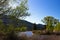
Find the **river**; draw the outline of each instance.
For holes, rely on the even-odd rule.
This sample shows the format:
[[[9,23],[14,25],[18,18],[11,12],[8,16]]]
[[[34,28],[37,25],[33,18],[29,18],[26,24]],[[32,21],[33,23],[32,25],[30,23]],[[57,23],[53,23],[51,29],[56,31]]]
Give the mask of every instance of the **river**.
[[[20,32],[19,31],[18,36],[26,35],[27,37],[31,37],[33,35],[32,31],[27,31],[25,32]]]

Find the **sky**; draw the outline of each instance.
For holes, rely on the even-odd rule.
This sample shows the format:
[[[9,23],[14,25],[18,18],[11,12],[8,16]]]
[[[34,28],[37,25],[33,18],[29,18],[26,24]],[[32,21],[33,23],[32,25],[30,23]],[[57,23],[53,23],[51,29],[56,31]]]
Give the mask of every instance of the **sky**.
[[[43,18],[47,16],[52,16],[60,20],[60,0],[28,0],[28,7],[29,7],[29,12],[31,15],[25,18],[25,20],[26,20],[32,23],[37,23],[38,24],[40,23],[40,24],[43,24],[43,22],[41,21]],[[12,6],[13,5],[14,7],[18,5],[17,3],[14,3],[12,2],[12,4],[10,6]],[[19,0],[17,2],[19,3]],[[13,4],[14,4],[14,5]]]
[[[9,5],[9,7],[12,7],[13,9],[17,7],[15,6],[18,6],[20,4],[20,0],[16,1],[18,0],[10,0]]]
[[[43,22],[41,21],[44,17],[48,16],[52,16],[60,20],[60,0],[30,0],[28,1],[29,13],[31,13],[31,15],[24,20],[26,20],[30,22],[40,24],[38,23],[43,24]]]

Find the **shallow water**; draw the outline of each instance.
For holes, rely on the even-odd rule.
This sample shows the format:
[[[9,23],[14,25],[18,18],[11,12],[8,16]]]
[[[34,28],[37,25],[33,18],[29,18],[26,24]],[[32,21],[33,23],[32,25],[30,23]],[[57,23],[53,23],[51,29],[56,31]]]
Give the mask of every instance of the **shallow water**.
[[[19,36],[25,35],[29,37],[31,37],[33,35],[32,31],[27,31],[25,32],[19,32],[18,35]]]

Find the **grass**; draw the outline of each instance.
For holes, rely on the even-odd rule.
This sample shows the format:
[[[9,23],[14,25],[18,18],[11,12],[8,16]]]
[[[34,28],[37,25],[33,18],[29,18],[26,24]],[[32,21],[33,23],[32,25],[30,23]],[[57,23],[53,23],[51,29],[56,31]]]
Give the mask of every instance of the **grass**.
[[[25,34],[21,36],[19,36],[19,37],[15,35],[11,35],[14,33],[9,34],[7,38],[7,39],[6,38],[6,36],[2,35],[4,36],[0,36],[0,40],[12,40],[15,39],[13,40],[60,40],[60,35],[52,35],[54,34],[50,35],[44,35],[42,34],[47,33],[43,31],[43,32],[40,30],[34,30],[31,32],[35,33],[30,37],[27,37]],[[9,38],[11,37],[14,39],[10,39]],[[5,39],[4,39],[4,38],[5,38]]]

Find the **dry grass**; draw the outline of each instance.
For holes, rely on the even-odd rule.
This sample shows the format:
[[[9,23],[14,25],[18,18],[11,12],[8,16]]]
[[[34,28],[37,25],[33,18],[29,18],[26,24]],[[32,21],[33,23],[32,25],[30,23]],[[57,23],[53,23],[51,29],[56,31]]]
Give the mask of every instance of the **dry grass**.
[[[24,33],[24,35],[18,37],[18,40],[60,40],[60,35],[41,35],[35,34],[30,37],[27,37]],[[2,40],[4,37],[0,35],[0,40]]]
[[[34,35],[31,37],[26,37],[28,36],[20,37],[21,38],[24,40],[60,40],[60,35]]]

